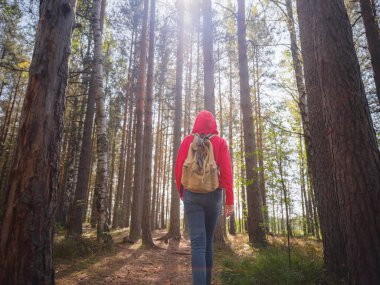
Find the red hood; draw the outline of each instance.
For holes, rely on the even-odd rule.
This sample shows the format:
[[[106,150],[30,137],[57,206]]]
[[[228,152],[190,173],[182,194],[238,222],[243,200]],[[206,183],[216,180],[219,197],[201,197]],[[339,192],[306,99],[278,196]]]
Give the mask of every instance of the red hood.
[[[192,133],[196,133],[200,134],[203,133],[206,135],[210,134],[214,134],[217,135],[218,133],[216,121],[211,112],[204,110],[199,112],[196,118],[192,132]]]

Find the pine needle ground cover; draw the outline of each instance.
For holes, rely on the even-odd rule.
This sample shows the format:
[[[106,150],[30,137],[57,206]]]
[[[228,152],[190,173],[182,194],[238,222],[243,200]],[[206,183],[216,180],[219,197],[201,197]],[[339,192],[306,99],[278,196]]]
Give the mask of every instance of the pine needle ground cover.
[[[289,263],[288,252],[284,238],[277,237],[270,239],[269,245],[265,248],[257,250],[245,250],[241,247],[240,254],[233,257],[221,258],[220,263],[220,278],[222,283],[228,285],[249,285],[253,284],[268,285],[284,284],[295,285],[317,284],[326,283],[322,281],[323,271],[323,266],[322,243],[311,239],[295,238],[291,240],[291,266]],[[235,247],[234,251],[239,253]],[[246,247],[246,242],[242,243]]]

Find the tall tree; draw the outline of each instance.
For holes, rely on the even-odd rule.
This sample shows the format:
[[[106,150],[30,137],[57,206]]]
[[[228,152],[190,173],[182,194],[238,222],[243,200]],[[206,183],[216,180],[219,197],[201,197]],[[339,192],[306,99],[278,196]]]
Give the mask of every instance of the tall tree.
[[[254,76],[255,84],[255,96],[256,94],[255,101],[255,115],[257,135],[258,163],[259,171],[259,185],[262,199],[262,203],[264,214],[263,214],[266,232],[270,231],[268,227],[269,223],[269,217],[266,199],[267,193],[265,185],[266,185],[265,181],[264,156],[263,128],[261,110],[261,83],[260,81],[261,75],[259,71],[259,48],[257,45],[254,49],[255,65],[255,71],[256,75]]]
[[[156,47],[161,47],[158,52],[161,56],[161,60],[158,71],[158,118],[156,128],[155,151],[154,165],[153,188],[153,193],[152,216],[151,214],[152,223],[151,225],[153,229],[158,228],[158,217],[160,202],[159,192],[161,183],[163,161],[164,151],[164,121],[163,117],[164,113],[163,107],[164,108],[163,96],[165,88],[167,71],[167,67],[169,62],[170,50],[167,45],[168,41],[168,35],[169,31],[168,26],[166,21],[163,26],[159,43]]]
[[[127,147],[126,151],[127,153],[127,157],[125,175],[125,181],[123,197],[121,213],[120,227],[128,227],[131,209],[131,204],[132,188],[133,178],[134,152],[135,132],[136,126],[134,123],[136,119],[136,115],[134,111],[133,113],[135,103],[134,99],[135,74],[137,69],[136,64],[138,57],[137,46],[138,42],[137,40],[138,13],[138,9],[134,9],[135,11],[133,15],[132,30],[132,39],[131,44],[133,47],[133,67],[130,71],[130,80],[128,80],[127,92],[129,93],[129,111],[128,109],[129,117]],[[133,5],[137,5],[136,3]]]
[[[351,26],[343,0],[322,2],[307,0],[297,0],[300,21],[302,50],[304,61],[306,85],[309,98],[308,105],[310,112],[315,111],[315,104],[320,106],[318,115],[321,119],[311,125],[312,146],[317,136],[327,137],[327,147],[318,149],[316,155],[323,154],[329,158],[332,164],[333,184],[329,191],[334,191],[338,201],[338,207],[329,210],[338,212],[343,236],[325,234],[324,239],[340,238],[339,242],[345,245],[345,255],[347,267],[347,280],[352,284],[380,284],[380,274],[379,270],[380,258],[380,157],[375,135],[361,78],[359,64],[353,42]],[[317,164],[318,169],[323,165]]]
[[[139,70],[136,95],[137,96],[136,111],[136,136],[134,181],[133,188],[133,198],[131,216],[131,224],[130,228],[129,239],[133,242],[140,238],[141,234],[142,203],[142,198],[143,196],[141,192],[143,191],[142,184],[143,144],[143,123],[144,101],[146,70],[147,42],[147,32],[149,5],[149,0],[144,0],[144,6],[142,28],[141,32],[140,49]]]
[[[95,187],[95,193],[97,217],[97,238],[99,239],[105,237],[106,227],[106,200],[107,190],[108,168],[108,152],[107,127],[105,101],[103,86],[103,53],[102,32],[102,28],[104,20],[105,8],[104,10],[106,0],[93,0],[93,8],[91,21],[94,40],[94,87],[96,106],[96,124],[97,160],[97,165]]]
[[[79,159],[78,175],[74,199],[71,209],[69,212],[68,225],[68,232],[75,234],[82,234],[82,223],[84,216],[84,212],[85,200],[88,189],[88,185],[90,173],[90,167],[92,148],[92,138],[93,124],[95,109],[95,99],[94,95],[93,88],[90,88],[88,93],[87,100],[87,105],[83,129],[82,144]],[[91,81],[95,80],[94,79],[94,74],[95,73],[91,72]],[[90,86],[93,86],[93,83],[90,83]]]
[[[229,52],[229,98],[228,96],[229,102],[229,113],[228,122],[229,134],[228,138],[229,144],[229,150],[231,162],[232,170],[233,172],[233,163],[234,159],[233,146],[233,116],[234,108],[233,89],[232,91],[233,86],[232,79],[233,75],[232,70],[232,55],[230,50]],[[235,212],[239,212],[238,211],[234,211],[230,217],[229,229],[229,233],[232,235],[236,234],[235,216]],[[239,201],[239,197],[238,200]],[[238,203],[239,206],[239,202]]]
[[[208,110],[215,115],[215,96],[214,69],[213,46],[213,30],[212,11],[212,7],[211,0],[202,0],[203,2],[202,6],[203,18],[203,48],[204,70],[204,99],[205,109]]]
[[[378,20],[376,16],[376,5],[374,4],[374,0],[360,0],[361,12],[365,29],[368,45],[368,49],[371,57],[371,61],[373,69],[375,83],[377,96],[380,102],[380,40],[379,25]]]
[[[174,168],[181,140],[182,110],[183,71],[184,51],[184,0],[177,0],[178,18],[178,26],[179,28],[177,36],[177,52],[176,73],[175,96],[174,124],[173,129],[174,133],[173,138],[172,165]],[[171,179],[171,200],[170,217],[169,232],[161,239],[167,239],[172,238],[177,239],[181,239],[180,224],[180,204],[175,179]]]
[[[298,105],[301,116],[306,152],[306,156],[308,168],[308,173],[310,184],[313,189],[316,187],[315,182],[313,176],[313,167],[312,148],[311,144],[309,116],[307,106],[306,87],[305,87],[303,70],[301,57],[300,50],[298,45],[295,25],[295,21],[294,17],[293,12],[292,0],[286,0],[285,4],[286,8],[286,20],[287,26],[290,36],[292,63],[295,76],[297,89],[298,93]],[[311,206],[308,212],[308,219],[311,220]],[[307,225],[310,226],[310,221]]]
[[[152,119],[153,83],[154,60],[155,40],[155,0],[151,0],[150,22],[149,31],[149,55],[148,64],[147,87],[145,103],[144,124],[144,166],[143,171],[144,177],[143,186],[144,190],[143,201],[144,206],[142,216],[142,244],[146,247],[154,247],[151,230],[151,215],[152,169],[152,157],[153,143],[152,145],[153,137],[152,131],[153,125]]]
[[[40,5],[40,19],[38,25],[32,62],[29,71],[29,80],[24,102],[17,143],[10,176],[6,190],[5,202],[6,208],[1,224],[0,247],[0,284],[54,284],[54,272],[52,256],[52,250],[54,215],[60,164],[60,150],[63,126],[64,98],[68,75],[68,62],[70,53],[76,1],[72,0],[68,1],[57,0],[55,1],[42,1]]]
[[[251,100],[248,69],[246,39],[245,3],[245,0],[238,0],[237,28],[238,44],[239,71],[240,85],[240,101],[243,118],[244,139],[246,171],[247,190],[248,226],[249,241],[256,247],[264,246],[266,242],[265,231],[263,224],[262,202],[261,191],[260,193],[257,165],[256,145],[255,130],[253,116],[253,108]]]

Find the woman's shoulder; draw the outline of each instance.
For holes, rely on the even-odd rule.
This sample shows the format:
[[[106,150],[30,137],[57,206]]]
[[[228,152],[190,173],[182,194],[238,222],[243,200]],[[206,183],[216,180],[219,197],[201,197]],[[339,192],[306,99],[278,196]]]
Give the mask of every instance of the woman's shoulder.
[[[191,143],[193,139],[193,135],[191,134],[190,134],[186,136],[185,137],[182,141],[182,144],[189,144]]]
[[[218,135],[214,135],[213,137],[212,135],[211,141],[217,143],[219,145],[225,145],[223,144],[227,145],[227,141],[222,137]]]

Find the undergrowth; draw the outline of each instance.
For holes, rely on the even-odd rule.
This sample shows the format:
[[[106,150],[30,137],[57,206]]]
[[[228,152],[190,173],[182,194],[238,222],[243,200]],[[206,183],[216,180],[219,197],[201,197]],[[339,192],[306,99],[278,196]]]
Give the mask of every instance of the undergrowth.
[[[103,252],[108,252],[113,251],[114,247],[112,243],[106,243],[100,242],[94,237],[69,236],[54,241],[53,254],[54,252],[54,258],[59,259],[70,260],[75,259],[81,257],[81,258],[102,253]]]
[[[252,254],[241,257],[237,257],[233,259],[229,258],[222,261],[222,268],[221,277],[223,284],[230,285],[292,285],[327,284],[321,280],[323,274],[323,260],[319,245],[315,242],[305,241],[301,242],[296,240],[292,246],[291,251],[291,265],[289,265],[288,254],[287,249],[280,240],[275,240],[267,247],[259,250]]]

